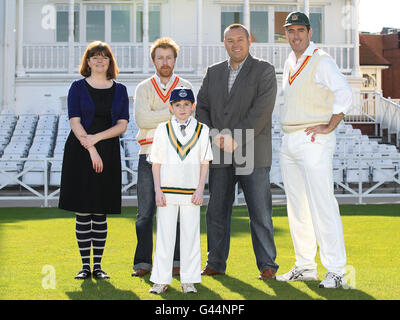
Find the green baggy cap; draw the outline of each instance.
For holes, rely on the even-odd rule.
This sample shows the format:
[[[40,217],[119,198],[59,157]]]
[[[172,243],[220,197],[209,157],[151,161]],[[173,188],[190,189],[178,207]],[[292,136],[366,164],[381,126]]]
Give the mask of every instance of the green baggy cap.
[[[286,27],[292,25],[299,25],[310,26],[310,22],[309,19],[306,14],[305,14],[301,12],[291,12],[286,18],[284,27]]]

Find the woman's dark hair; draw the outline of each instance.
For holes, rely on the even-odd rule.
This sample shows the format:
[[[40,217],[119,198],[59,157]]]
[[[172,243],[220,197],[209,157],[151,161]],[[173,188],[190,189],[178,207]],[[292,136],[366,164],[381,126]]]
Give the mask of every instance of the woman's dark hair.
[[[103,56],[108,57],[110,61],[109,66],[107,72],[107,79],[114,79],[118,76],[119,71],[118,67],[110,46],[106,43],[99,41],[95,41],[90,43],[82,57],[81,64],[79,71],[82,76],[87,77],[91,76],[91,70],[88,64],[88,61],[91,57],[100,55]]]

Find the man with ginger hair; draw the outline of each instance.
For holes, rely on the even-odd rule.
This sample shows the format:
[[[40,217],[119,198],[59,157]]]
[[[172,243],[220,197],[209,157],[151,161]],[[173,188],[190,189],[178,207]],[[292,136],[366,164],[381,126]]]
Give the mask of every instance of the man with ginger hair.
[[[160,123],[170,120],[171,116],[169,109],[169,101],[170,95],[173,89],[181,86],[192,89],[191,83],[174,74],[174,69],[179,50],[179,46],[170,38],[159,38],[152,45],[150,53],[153,64],[155,68],[155,74],[138,84],[135,91],[134,106],[134,118],[139,130],[137,136],[137,140],[140,146],[139,156],[137,188],[138,209],[136,225],[137,245],[134,258],[133,267],[134,271],[131,275],[141,277],[148,273],[152,268],[153,236],[152,232],[153,226],[153,219],[156,208],[154,187],[152,169],[152,165],[147,161],[147,157],[150,152],[155,130]],[[174,274],[179,274],[179,239],[175,245],[174,266]]]

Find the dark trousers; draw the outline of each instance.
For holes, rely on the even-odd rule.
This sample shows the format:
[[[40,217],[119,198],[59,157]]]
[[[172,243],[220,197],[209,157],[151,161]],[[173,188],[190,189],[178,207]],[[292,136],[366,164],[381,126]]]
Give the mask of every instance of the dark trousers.
[[[151,270],[152,266],[153,240],[153,222],[154,214],[156,209],[153,177],[152,170],[152,165],[146,161],[146,155],[140,155],[139,158],[138,169],[137,192],[138,210],[136,224],[137,245],[134,258],[133,267],[134,270],[141,269]],[[180,246],[179,221],[177,227],[177,234],[174,255],[174,266],[179,266],[180,254],[179,250]]]
[[[267,269],[277,270],[279,266],[275,263],[276,255],[276,249],[274,241],[272,217],[272,196],[271,198],[269,175],[270,167],[260,168],[256,168],[250,175],[236,175],[234,166],[219,168],[210,168],[209,179],[209,184],[210,198],[206,215],[208,255],[207,267],[219,272],[225,272],[226,268],[226,262],[229,254],[230,242],[230,228],[231,224],[232,208],[234,200],[235,184],[239,181],[243,190],[248,209],[250,221],[250,229],[257,266],[260,271]]]

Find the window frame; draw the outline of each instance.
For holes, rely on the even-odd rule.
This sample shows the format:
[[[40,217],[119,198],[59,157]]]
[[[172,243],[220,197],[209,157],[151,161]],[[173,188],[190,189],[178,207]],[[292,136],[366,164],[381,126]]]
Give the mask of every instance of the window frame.
[[[54,42],[59,43],[66,43],[69,41],[68,38],[68,32],[69,34],[68,25],[68,17],[69,15],[68,4],[64,3],[57,3],[53,6],[55,6],[55,10],[56,14],[55,19],[56,19],[55,23],[54,38]],[[77,43],[81,42],[81,28],[81,18],[80,20],[81,12],[81,8],[79,4],[75,4],[74,7],[74,43]],[[66,12],[67,16],[67,39],[64,41],[59,41],[57,40],[58,28],[59,28],[58,23],[58,13],[61,12]]]
[[[291,4],[283,5],[275,3],[267,2],[259,2],[261,3],[250,4],[250,14],[260,10],[254,10],[254,8],[259,7],[264,7],[267,13],[267,23],[268,27],[267,31],[267,35],[268,42],[254,42],[257,44],[275,43],[279,44],[283,43],[287,43],[287,41],[280,42],[275,40],[276,35],[275,22],[275,12],[288,12],[305,10],[303,6],[295,3]],[[321,13],[321,26],[320,30],[321,36],[320,43],[324,43],[326,38],[326,29],[325,25],[326,15],[326,4],[321,4],[309,6],[310,13]],[[222,29],[222,16],[223,12],[235,12],[231,10],[236,10],[243,15],[243,5],[238,3],[233,4],[229,4],[221,3],[220,8],[219,23],[220,29]],[[221,35],[220,41],[223,42],[223,30],[221,30]],[[251,23],[251,17],[250,19],[250,25]]]
[[[143,11],[141,1],[117,1],[114,3],[94,0],[92,1],[82,0],[75,3],[75,24],[78,26],[77,33],[74,38],[74,43],[87,43],[92,41],[87,39],[87,14],[89,6],[104,6],[104,42],[111,44],[115,44],[142,43],[137,36],[138,31],[137,20],[137,13]],[[129,11],[129,41],[117,42],[112,41],[112,16],[113,6],[121,6],[123,5],[128,7],[127,11]],[[161,37],[162,33],[162,2],[149,4],[149,14],[152,8],[154,8],[159,12],[159,24],[158,37]],[[68,3],[64,0],[64,2],[59,2],[54,4],[56,8],[56,14],[58,11],[57,7],[68,7]],[[57,41],[57,17],[56,20],[56,28],[54,31],[54,42],[59,43],[67,43],[68,41]]]

